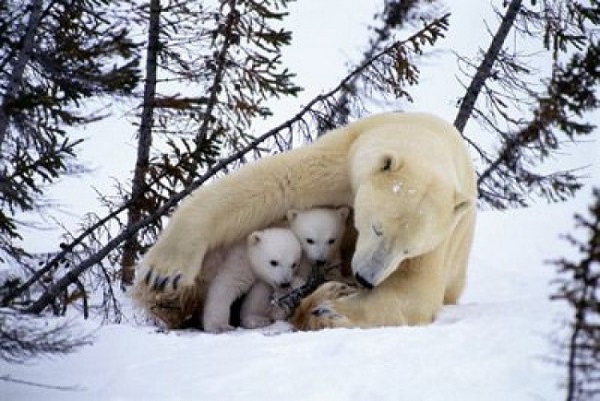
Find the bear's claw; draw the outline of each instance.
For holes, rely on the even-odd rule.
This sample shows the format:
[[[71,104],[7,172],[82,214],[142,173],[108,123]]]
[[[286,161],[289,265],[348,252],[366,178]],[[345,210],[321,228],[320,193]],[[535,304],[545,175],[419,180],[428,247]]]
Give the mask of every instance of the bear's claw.
[[[311,311],[311,314],[317,317],[321,318],[334,319],[338,319],[342,318],[342,315],[334,311],[330,308],[329,304],[321,304],[315,308]]]
[[[144,282],[146,286],[148,286],[150,282],[152,276],[153,270],[151,269],[149,269],[144,278]]]
[[[160,277],[162,276],[157,275],[154,281],[153,290],[158,291],[164,291],[167,284],[170,278],[169,276],[165,277]]]
[[[163,276],[154,271],[155,270],[151,268],[146,272],[142,281],[146,287],[147,287],[152,291],[159,292],[163,292],[167,290],[177,291],[181,280],[184,275],[180,272],[173,275],[169,275]]]
[[[172,281],[172,286],[174,291],[176,291],[178,286],[179,280],[181,279],[182,275],[182,273],[177,273],[179,274],[176,274]]]

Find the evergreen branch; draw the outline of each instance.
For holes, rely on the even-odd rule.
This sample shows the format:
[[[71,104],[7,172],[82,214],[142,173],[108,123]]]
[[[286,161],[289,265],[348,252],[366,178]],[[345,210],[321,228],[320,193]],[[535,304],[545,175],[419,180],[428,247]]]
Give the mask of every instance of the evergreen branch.
[[[209,124],[212,120],[212,113],[218,101],[218,94],[221,89],[221,84],[224,76],[226,64],[226,59],[227,53],[232,44],[232,32],[234,24],[239,17],[239,13],[235,8],[236,0],[229,0],[227,4],[230,8],[225,25],[222,30],[220,28],[218,31],[224,38],[222,45],[217,54],[216,59],[217,65],[213,81],[211,85],[205,112],[196,139],[197,148],[201,148],[200,144],[205,140],[208,132]],[[194,175],[190,172],[190,178]]]
[[[20,51],[13,66],[12,71],[0,109],[0,155],[8,132],[9,126],[9,115],[7,111],[11,102],[23,85],[23,76],[27,65],[33,53],[34,41],[36,32],[39,28],[39,25],[42,14],[43,0],[34,0],[31,5],[30,14],[25,34],[22,40]]]
[[[493,64],[497,58],[518,14],[519,9],[521,8],[522,0],[512,0],[504,17],[501,24],[492,41],[467,90],[465,95],[460,103],[460,107],[454,122],[455,127],[462,133],[467,122],[473,111],[477,99],[487,79],[491,77]]]
[[[30,359],[42,355],[57,354],[67,354],[84,345],[89,344],[91,339],[89,335],[76,335],[73,331],[74,327],[70,322],[63,319],[49,323],[47,319],[39,319],[29,316],[25,316],[12,309],[2,308],[0,312],[0,359],[14,363],[22,363]]]
[[[24,310],[29,313],[39,314],[52,303],[55,298],[78,278],[87,269],[100,262],[113,250],[126,240],[137,233],[140,229],[157,221],[184,198],[212,177],[232,163],[243,160],[246,154],[259,148],[262,143],[278,134],[284,130],[291,130],[295,124],[304,122],[304,118],[312,112],[316,112],[315,106],[326,102],[337,94],[357,75],[361,74],[380,58],[397,51],[407,45],[412,45],[418,51],[418,43],[432,33],[447,26],[448,14],[432,21],[416,33],[405,40],[396,42],[375,55],[370,59],[366,61],[342,79],[338,85],[328,92],[317,96],[307,103],[296,115],[260,136],[236,152],[213,165],[203,175],[181,191],[173,195],[158,209],[141,220],[125,229],[94,254],[69,271],[63,277],[53,284],[30,306]],[[118,209],[124,210],[127,206],[122,206]]]
[[[40,280],[42,276],[58,266],[65,258],[69,254],[73,252],[74,248],[80,244],[95,231],[122,212],[128,209],[131,205],[131,200],[128,200],[119,207],[89,227],[76,238],[69,243],[61,246],[61,251],[56,254],[52,259],[39,269],[25,282],[8,293],[2,300],[1,305],[4,306],[8,306],[13,300],[19,296],[39,280]]]

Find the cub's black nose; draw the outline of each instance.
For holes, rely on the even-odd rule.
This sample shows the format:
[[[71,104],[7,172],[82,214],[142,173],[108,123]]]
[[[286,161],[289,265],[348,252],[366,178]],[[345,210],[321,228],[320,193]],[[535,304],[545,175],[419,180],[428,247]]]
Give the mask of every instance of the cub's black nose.
[[[285,289],[291,288],[290,287],[291,284],[289,282],[285,282],[280,284],[280,288]]]
[[[356,279],[359,284],[364,287],[368,289],[372,289],[374,286],[360,275],[361,274],[356,273],[355,276]]]
[[[317,260],[316,263],[317,266],[320,267],[324,266],[326,263],[326,261],[324,260]]]

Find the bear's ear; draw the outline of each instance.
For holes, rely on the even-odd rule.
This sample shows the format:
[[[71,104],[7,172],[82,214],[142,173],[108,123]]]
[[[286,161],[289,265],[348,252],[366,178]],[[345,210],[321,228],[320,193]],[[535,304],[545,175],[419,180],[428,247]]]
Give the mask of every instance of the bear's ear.
[[[247,242],[249,246],[254,246],[258,244],[261,240],[261,236],[259,232],[252,232],[247,238]]]
[[[454,214],[456,218],[457,217],[461,216],[462,214],[468,210],[471,205],[472,201],[463,194],[459,192],[457,192],[455,196]]]
[[[342,220],[346,221],[349,215],[350,211],[349,207],[347,206],[341,206],[336,209],[339,214],[342,218]]]
[[[391,171],[395,171],[401,167],[401,162],[394,155],[390,154],[384,154],[380,156],[379,161],[377,165],[377,171],[382,172]]]
[[[286,215],[288,221],[291,222],[296,219],[296,218],[298,215],[298,211],[293,209],[290,210],[289,209]]]

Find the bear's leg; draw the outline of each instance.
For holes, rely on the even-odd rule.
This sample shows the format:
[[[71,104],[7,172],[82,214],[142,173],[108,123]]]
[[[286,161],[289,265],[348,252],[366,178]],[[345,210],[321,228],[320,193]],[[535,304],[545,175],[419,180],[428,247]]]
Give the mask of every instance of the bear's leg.
[[[271,287],[261,281],[257,281],[252,287],[245,298],[241,308],[240,317],[242,327],[252,329],[269,325],[272,321],[268,315],[270,307],[270,298],[272,291]]]
[[[325,295],[318,290],[304,300],[303,304],[309,305],[304,311],[304,316],[297,316],[299,312],[294,316],[293,323],[296,328],[304,330],[315,330],[330,327],[360,327],[364,328],[375,327],[430,324],[443,303],[445,284],[440,271],[442,267],[431,260],[432,264],[414,263],[422,268],[416,269],[404,265],[381,284],[371,290],[363,289],[353,294],[345,295],[330,291]]]
[[[222,270],[209,285],[203,312],[203,329],[208,332],[218,333],[234,329],[229,323],[230,313],[230,308],[234,301],[248,290],[252,283],[248,283],[244,280],[240,280],[230,272]]]
[[[467,218],[462,219],[452,235],[454,239],[452,243],[448,244],[449,248],[447,258],[447,260],[453,261],[450,265],[455,269],[450,277],[448,285],[445,292],[444,300],[444,304],[451,305],[456,304],[462,293],[466,284],[468,261],[470,250],[470,246],[465,246],[465,244],[471,244],[474,235],[475,225],[475,211],[472,211]]]
[[[456,275],[446,290],[444,296],[444,304],[449,305],[455,305],[460,297],[462,293],[466,283],[466,265],[462,265],[460,271]]]

